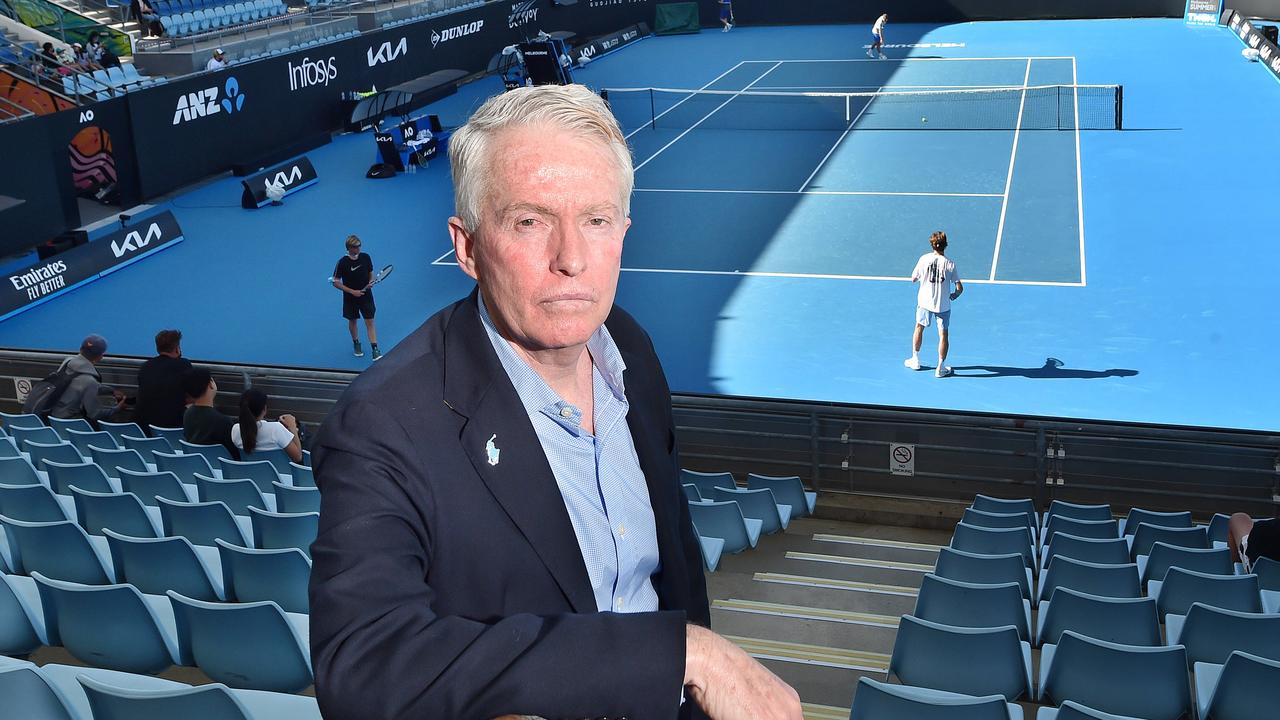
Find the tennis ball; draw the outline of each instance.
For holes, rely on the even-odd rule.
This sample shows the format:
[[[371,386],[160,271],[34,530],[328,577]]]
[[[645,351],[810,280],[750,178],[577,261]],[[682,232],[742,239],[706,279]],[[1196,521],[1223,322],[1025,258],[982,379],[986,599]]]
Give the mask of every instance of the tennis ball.
[[[921,122],[923,123],[927,123],[927,117],[923,116],[921,118]]]

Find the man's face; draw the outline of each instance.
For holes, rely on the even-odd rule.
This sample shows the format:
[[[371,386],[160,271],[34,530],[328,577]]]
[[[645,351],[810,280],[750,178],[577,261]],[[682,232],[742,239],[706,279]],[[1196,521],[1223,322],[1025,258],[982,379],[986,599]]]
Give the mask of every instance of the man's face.
[[[611,151],[603,143],[544,126],[510,128],[495,136],[490,147],[489,192],[481,199],[479,227],[473,234],[463,230],[460,218],[450,218],[450,228],[461,269],[477,280],[491,316],[503,336],[528,352],[582,346],[604,321],[612,307],[618,279],[623,240],[631,221],[623,215],[620,179]]]

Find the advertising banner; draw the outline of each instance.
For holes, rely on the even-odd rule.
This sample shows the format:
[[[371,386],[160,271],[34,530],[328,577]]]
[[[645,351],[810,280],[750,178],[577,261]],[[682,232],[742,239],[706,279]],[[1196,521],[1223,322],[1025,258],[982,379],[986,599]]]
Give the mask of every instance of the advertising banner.
[[[244,179],[242,183],[244,187],[241,202],[243,208],[260,208],[270,202],[266,189],[268,184],[279,185],[286,196],[318,182],[318,176],[312,164],[305,156],[279,165]]]
[[[1222,0],[1187,0],[1184,15],[1184,23],[1191,26],[1212,27],[1217,26],[1222,8]]]
[[[1258,60],[1280,81],[1280,48],[1271,42],[1248,20],[1232,9],[1227,9],[1223,18],[1229,29],[1238,36],[1245,45],[1258,51]]]

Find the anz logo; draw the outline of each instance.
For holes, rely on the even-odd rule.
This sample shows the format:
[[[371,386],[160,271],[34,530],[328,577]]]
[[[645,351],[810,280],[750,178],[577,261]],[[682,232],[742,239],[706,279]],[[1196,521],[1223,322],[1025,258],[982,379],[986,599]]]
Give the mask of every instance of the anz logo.
[[[537,21],[538,10],[535,6],[538,0],[524,0],[512,3],[508,21],[509,29],[514,29]]]
[[[221,94],[225,95],[219,102],[220,91],[217,86],[185,94],[179,97],[171,125],[176,125],[222,112],[229,114],[242,111],[246,96],[241,92],[237,79],[229,76]]]
[[[120,258],[131,252],[135,252],[144,248],[153,241],[161,238],[162,234],[160,226],[156,223],[151,223],[147,229],[144,235],[135,230],[128,233],[122,241],[112,241],[111,246],[114,256]]]
[[[302,178],[303,174],[298,165],[293,165],[288,172],[282,171],[278,172],[274,177],[264,179],[264,188],[268,186],[277,186],[283,188],[287,188],[295,182]]]
[[[367,53],[368,66],[373,67],[379,64],[388,63],[395,60],[402,55],[407,54],[407,41],[405,37],[401,37],[398,43],[393,47],[390,41],[384,42],[378,49],[376,53],[372,47],[368,48]]]

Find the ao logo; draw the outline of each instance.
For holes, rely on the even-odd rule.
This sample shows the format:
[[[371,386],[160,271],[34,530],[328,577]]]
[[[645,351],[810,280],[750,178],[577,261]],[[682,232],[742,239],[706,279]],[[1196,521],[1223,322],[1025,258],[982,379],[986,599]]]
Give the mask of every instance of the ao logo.
[[[284,171],[280,171],[272,178],[264,178],[264,187],[274,185],[286,188],[302,177],[302,170],[296,165],[291,167],[288,173]]]
[[[407,42],[406,38],[402,37],[397,44],[393,47],[390,41],[383,42],[375,54],[373,47],[368,48],[367,53],[368,66],[373,67],[379,64],[390,62],[407,53]]]
[[[114,256],[119,258],[130,252],[139,250],[161,237],[162,231],[157,223],[152,223],[146,230],[145,236],[136,231],[129,232],[122,241],[112,241],[111,245]]]
[[[177,103],[172,123],[174,125],[222,112],[229,114],[242,111],[246,96],[240,91],[237,79],[229,76],[224,87],[226,97],[219,102],[219,88],[213,87],[182,95]]]

